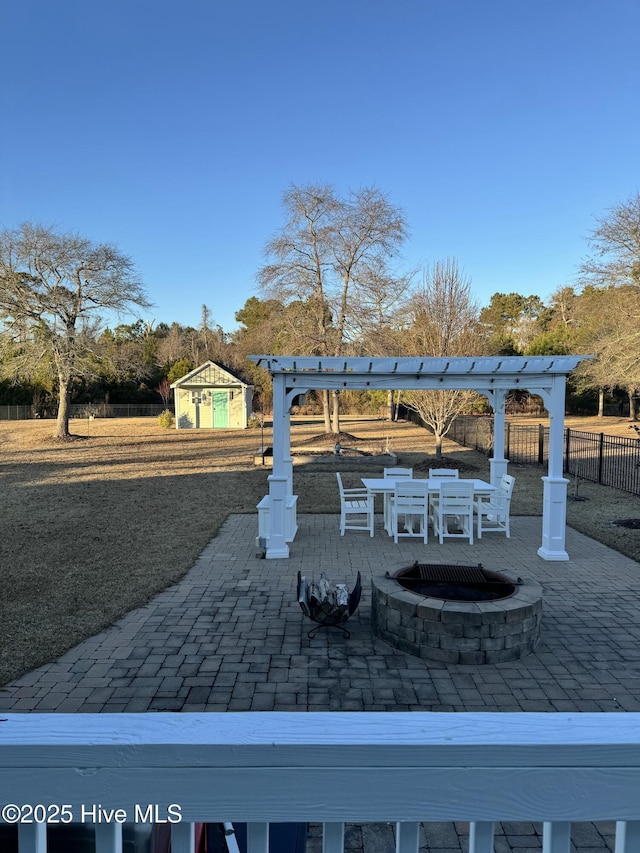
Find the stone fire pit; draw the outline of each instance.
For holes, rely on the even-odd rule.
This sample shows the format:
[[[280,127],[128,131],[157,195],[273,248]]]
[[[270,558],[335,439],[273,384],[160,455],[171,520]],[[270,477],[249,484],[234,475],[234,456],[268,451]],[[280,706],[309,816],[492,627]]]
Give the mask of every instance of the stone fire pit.
[[[539,641],[542,610],[542,588],[537,581],[506,578],[503,574],[485,569],[481,566],[441,566],[437,564],[404,566],[391,573],[372,577],[372,622],[374,633],[398,649],[423,658],[450,663],[483,664],[517,660],[534,651]],[[473,582],[466,577],[476,577],[480,600],[471,600]],[[454,598],[456,584],[462,597]],[[458,584],[455,578],[464,578]],[[495,592],[487,594],[489,588]]]

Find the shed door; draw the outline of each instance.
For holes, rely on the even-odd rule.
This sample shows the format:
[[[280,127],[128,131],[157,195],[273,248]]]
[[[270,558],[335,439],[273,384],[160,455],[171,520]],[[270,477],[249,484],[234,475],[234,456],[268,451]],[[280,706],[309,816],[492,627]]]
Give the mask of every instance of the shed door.
[[[213,428],[227,428],[229,425],[229,396],[227,391],[213,391]]]

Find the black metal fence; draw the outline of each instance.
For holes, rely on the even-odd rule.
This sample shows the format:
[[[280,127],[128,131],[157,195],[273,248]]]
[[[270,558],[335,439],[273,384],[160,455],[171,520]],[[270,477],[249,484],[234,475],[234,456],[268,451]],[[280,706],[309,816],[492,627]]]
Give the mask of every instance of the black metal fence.
[[[564,434],[563,470],[566,476],[582,479],[613,487],[640,496],[640,438],[625,437],[582,431],[565,427]],[[547,466],[548,458],[549,429],[541,424],[528,426],[506,423],[505,428],[505,457],[516,464]],[[459,416],[454,422],[447,436],[453,441],[487,454],[491,453],[493,448],[493,416]]]
[[[640,496],[640,439],[609,435],[602,433],[591,433],[565,428],[565,472],[569,475],[614,487]]]
[[[493,447],[493,416],[489,415],[479,416],[458,416],[453,422],[446,437],[461,445],[472,448],[488,455]]]
[[[161,404],[71,404],[70,409],[70,418],[79,418],[97,417],[104,418],[142,417],[157,417],[166,407]],[[56,409],[39,412],[31,405],[0,405],[0,420],[27,420],[41,418],[53,418],[57,417]],[[168,407],[173,410],[173,403]]]

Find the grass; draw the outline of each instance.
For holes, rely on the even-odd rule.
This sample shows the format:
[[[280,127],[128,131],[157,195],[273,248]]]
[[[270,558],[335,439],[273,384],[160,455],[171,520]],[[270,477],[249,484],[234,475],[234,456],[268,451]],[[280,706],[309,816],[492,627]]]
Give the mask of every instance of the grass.
[[[154,419],[72,421],[72,430],[80,436],[75,442],[52,442],[52,421],[0,422],[0,472],[3,500],[0,542],[3,587],[0,602],[0,684],[55,658],[80,641],[95,634],[184,575],[230,513],[251,513],[247,530],[257,535],[256,504],[268,490],[268,468],[254,465],[254,455],[261,444],[261,430],[212,432],[163,430]],[[640,515],[637,497],[581,482],[581,502],[568,501],[568,521],[572,526],[636,559],[640,559],[640,531],[615,527],[612,521]],[[334,471],[342,470],[346,486],[357,485],[365,472],[380,471],[383,462],[358,455],[341,459],[297,456],[294,475],[299,512],[338,513],[339,505]],[[343,443],[374,454],[390,448],[402,464],[425,470],[432,462],[433,445],[429,434],[413,424],[345,419]],[[517,515],[541,515],[543,469],[510,466],[517,479],[511,512]],[[292,448],[331,451],[332,439],[314,439],[323,429],[318,419],[298,419],[292,426]],[[445,441],[446,460],[470,475],[489,478],[489,462],[484,456]],[[270,445],[272,433],[267,428],[263,440]]]
[[[628,417],[589,417],[565,416],[564,425],[572,429],[618,436],[632,439],[636,439],[636,433],[632,428]],[[518,415],[520,416],[508,416],[508,421],[513,424],[522,425],[536,425],[540,423],[548,426],[548,418],[544,417]]]

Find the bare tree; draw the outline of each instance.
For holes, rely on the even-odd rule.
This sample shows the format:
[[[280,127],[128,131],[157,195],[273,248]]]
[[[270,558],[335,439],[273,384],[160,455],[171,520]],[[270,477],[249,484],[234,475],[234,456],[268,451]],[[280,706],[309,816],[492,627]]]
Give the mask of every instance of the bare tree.
[[[134,307],[149,307],[142,285],[131,260],[111,244],[97,244],[75,233],[61,233],[50,227],[26,223],[14,230],[4,229],[0,235],[0,351],[4,355],[2,367],[16,377],[27,377],[46,363],[54,371],[58,382],[59,404],[55,436],[63,440],[69,436],[69,404],[73,380],[94,372],[96,334],[102,323],[101,310],[120,314]]]
[[[579,297],[572,286],[561,286],[552,293],[550,300],[550,306],[554,325],[560,326],[568,332],[575,328],[575,322],[574,313],[576,304]]]
[[[583,362],[578,372],[582,379],[599,388],[601,397],[603,388],[622,387],[629,396],[631,420],[635,420],[637,416],[634,399],[640,387],[640,360],[638,356],[640,342],[638,305],[640,292],[640,193],[636,192],[626,201],[610,209],[606,216],[600,218],[588,241],[593,254],[580,266],[581,281],[585,288],[578,301],[579,309],[592,332],[589,350],[598,357],[594,362]]]
[[[576,301],[575,316],[578,323],[577,338],[580,350],[597,356],[594,360],[583,361],[576,370],[578,386],[596,388],[599,392],[621,388],[628,394],[631,420],[636,420],[635,398],[640,388],[640,360],[637,355],[640,350],[640,290],[633,285],[602,288],[587,287]]]
[[[303,305],[307,319],[298,332],[292,331],[291,344],[298,352],[315,355],[343,355],[348,345],[356,303],[355,296],[366,264],[379,263],[396,252],[407,234],[403,214],[390,204],[385,195],[375,188],[365,188],[348,194],[347,198],[339,198],[332,187],[327,185],[308,185],[301,187],[293,186],[284,194],[283,203],[288,219],[280,232],[267,244],[266,254],[272,260],[259,271],[258,280],[266,295],[287,305],[295,301]],[[338,398],[334,395],[333,416],[331,420],[328,395],[324,394],[323,405],[326,431],[340,432]]]
[[[200,354],[196,361],[200,362],[205,360],[220,361],[224,360],[227,356],[227,343],[224,331],[219,324],[214,324],[210,309],[203,303],[201,310],[201,323],[199,331],[200,335],[199,346]]]
[[[161,396],[165,409],[169,406],[173,392],[171,388],[171,384],[167,378],[161,380],[159,384],[154,390]]]
[[[425,271],[422,287],[411,303],[411,326],[407,336],[406,353],[410,355],[421,355],[433,357],[452,357],[482,354],[484,344],[478,325],[479,309],[472,297],[470,280],[459,268],[454,258],[443,262],[438,261]],[[434,431],[436,457],[442,456],[442,440],[449,430],[454,419],[476,396],[475,392],[464,390],[416,390],[407,392],[402,396],[405,405],[417,412],[425,423]]]
[[[594,253],[582,265],[580,269],[583,283],[598,286],[614,286],[625,285],[640,286],[640,193],[637,192],[626,201],[612,208],[607,215],[598,220],[598,225],[592,232],[588,242]]]
[[[374,258],[362,264],[355,283],[348,333],[352,341],[363,341],[368,354],[375,355],[389,354],[389,345],[393,346],[391,339],[395,336],[414,288],[413,284],[416,271],[401,273],[392,272],[384,259]]]
[[[190,347],[186,328],[179,323],[173,322],[163,337],[159,340],[157,350],[157,359],[159,364],[163,366],[171,365],[180,359],[190,354]]]
[[[401,274],[391,272],[385,259],[374,258],[364,264],[359,272],[352,304],[352,315],[350,319],[352,346],[356,354],[379,356],[400,355],[404,352],[404,339],[408,306],[414,290],[414,278],[417,271]],[[402,392],[390,388],[387,392],[387,417],[389,421],[395,421]]]
[[[390,204],[387,197],[376,188],[364,188],[350,194],[341,204],[336,220],[335,241],[332,250],[334,258],[332,268],[337,278],[335,296],[332,302],[336,331],[334,338],[334,355],[341,355],[349,339],[348,328],[355,325],[354,319],[357,315],[358,292],[362,293],[365,282],[371,283],[371,271],[377,270],[379,288],[386,281],[386,290],[389,294],[390,276],[386,270],[388,259],[394,256],[406,236],[406,224],[402,213]],[[332,431],[338,433],[340,429],[338,392],[333,392]]]
[[[320,356],[329,354],[328,332],[330,325],[325,279],[328,274],[334,215],[339,204],[332,187],[325,185],[309,185],[302,187],[293,185],[284,193],[282,201],[287,220],[281,231],[266,244],[265,253],[272,261],[258,271],[258,282],[266,296],[286,305],[293,301],[309,301],[308,325],[314,336],[310,340],[303,330],[292,330],[291,345],[301,352]],[[329,393],[324,393],[323,400],[325,431],[330,432]]]

